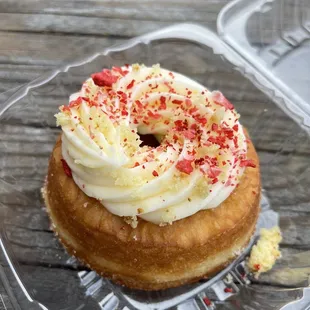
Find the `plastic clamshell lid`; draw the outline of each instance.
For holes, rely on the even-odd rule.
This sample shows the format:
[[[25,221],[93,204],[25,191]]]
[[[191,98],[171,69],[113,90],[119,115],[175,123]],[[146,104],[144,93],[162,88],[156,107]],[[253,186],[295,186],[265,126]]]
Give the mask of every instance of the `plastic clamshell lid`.
[[[217,22],[219,36],[246,61],[243,65],[245,70],[249,70],[249,78],[254,82],[259,82],[262,90],[270,97],[291,117],[297,121],[309,132],[310,118],[310,106],[309,102],[310,90],[310,46],[309,42],[310,34],[309,20],[310,10],[309,2],[294,1],[276,0],[235,0],[226,6],[219,14]]]

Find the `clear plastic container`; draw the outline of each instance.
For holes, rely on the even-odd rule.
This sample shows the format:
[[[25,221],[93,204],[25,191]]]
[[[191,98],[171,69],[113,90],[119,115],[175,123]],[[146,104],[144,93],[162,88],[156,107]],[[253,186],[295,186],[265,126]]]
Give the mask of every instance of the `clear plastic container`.
[[[196,25],[183,24],[170,27],[132,39],[121,45],[90,53],[81,53],[81,57],[41,77],[19,89],[0,94],[0,117],[2,137],[11,136],[1,141],[2,157],[0,181],[0,307],[26,310],[39,309],[124,309],[250,309],[304,309],[309,302],[307,275],[310,269],[309,253],[305,251],[310,245],[309,189],[310,181],[310,109],[308,99],[309,92],[310,66],[309,24],[310,18],[308,1],[286,1],[238,0],[227,5],[220,13],[218,19],[218,33]],[[59,106],[67,102],[70,94],[78,90],[82,82],[92,73],[106,67],[137,62],[149,65],[159,63],[163,67],[185,74],[211,89],[219,89],[233,102],[241,116],[242,123],[249,131],[260,157],[263,189],[262,211],[258,227],[270,227],[277,223],[279,217],[283,236],[282,250],[283,258],[272,271],[257,280],[244,273],[245,251],[238,260],[211,279],[182,287],[153,293],[130,290],[116,285],[87,269],[66,253],[51,231],[40,191],[46,174],[48,161],[55,140],[60,131],[55,126],[54,114]],[[234,287],[234,293],[223,293],[227,285]],[[5,290],[7,299],[2,299],[1,290]],[[268,288],[264,283],[275,284]],[[15,163],[20,162],[20,170]]]

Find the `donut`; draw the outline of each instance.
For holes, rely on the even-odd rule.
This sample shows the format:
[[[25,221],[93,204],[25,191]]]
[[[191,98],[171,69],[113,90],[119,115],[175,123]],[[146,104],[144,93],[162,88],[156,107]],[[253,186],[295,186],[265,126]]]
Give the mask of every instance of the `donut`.
[[[61,242],[82,261],[101,274],[129,287],[147,290],[163,289],[189,283],[213,274],[228,264],[248,243],[254,231],[259,211],[260,190],[260,178],[258,157],[246,131],[238,120],[240,116],[221,92],[209,90],[186,76],[161,68],[158,64],[151,67],[135,64],[103,70],[94,74],[83,83],[81,90],[70,97],[68,105],[60,107],[60,112],[56,115],[57,123],[62,129],[62,133],[55,146],[49,164],[47,179],[44,189],[44,197],[50,216]]]

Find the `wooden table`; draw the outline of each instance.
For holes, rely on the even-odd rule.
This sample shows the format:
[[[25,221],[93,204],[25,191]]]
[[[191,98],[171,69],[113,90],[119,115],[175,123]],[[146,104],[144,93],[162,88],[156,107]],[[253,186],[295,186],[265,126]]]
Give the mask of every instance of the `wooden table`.
[[[218,12],[229,0],[192,0],[190,7],[187,0],[127,1],[76,1],[72,0],[60,1],[29,1],[1,0],[0,8],[0,92],[6,92],[10,89],[19,87],[55,67],[65,63],[68,58],[74,59],[88,46],[95,46],[102,49],[135,36],[178,22],[193,22],[214,28]],[[85,268],[70,260],[53,234],[40,197],[40,190],[44,177],[51,148],[59,131],[50,121],[56,111],[53,105],[47,104],[42,113],[49,116],[45,126],[49,127],[48,136],[40,124],[40,117],[32,109],[30,115],[25,102],[24,111],[22,107],[1,119],[0,130],[0,217],[8,213],[10,208],[14,208],[15,216],[6,231],[26,283],[39,301],[54,309],[58,309],[54,302],[65,305],[60,309],[77,309],[75,294],[84,294],[85,290],[76,279],[77,271]],[[309,189],[310,145],[308,136],[263,94],[229,66],[216,67],[209,65],[206,71],[197,74],[198,79],[206,75],[212,76],[210,88],[219,87],[238,108],[246,125],[249,129],[261,159],[263,185],[270,199],[272,207],[280,213],[280,223],[283,234],[282,251],[283,258],[278,262],[274,270],[261,276],[255,283],[257,287],[308,285],[309,267],[310,226]],[[9,300],[8,294],[0,284],[0,309],[13,309],[13,305]],[[7,97],[7,93],[0,95],[1,103]],[[82,309],[95,309],[91,304]],[[66,285],[54,286],[63,281]],[[70,292],[66,290],[70,282]],[[16,193],[16,187],[20,192]]]

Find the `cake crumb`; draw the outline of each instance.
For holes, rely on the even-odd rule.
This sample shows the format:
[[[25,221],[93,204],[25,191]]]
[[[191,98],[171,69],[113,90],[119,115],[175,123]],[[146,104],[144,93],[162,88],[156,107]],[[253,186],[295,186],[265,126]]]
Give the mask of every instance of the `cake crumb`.
[[[137,216],[132,216],[134,217],[124,217],[124,221],[128,224],[133,228],[136,228],[138,225],[138,221]]]
[[[86,208],[88,204],[88,202],[85,202],[83,205],[84,208]]]
[[[253,246],[251,251],[250,256],[247,262],[247,266],[250,271],[254,273],[257,279],[260,273],[266,272],[272,268],[275,263],[277,259],[281,257],[281,253],[279,249],[279,243],[281,242],[282,238],[279,226],[276,226],[270,229],[261,229],[260,233],[260,237],[256,245]]]

